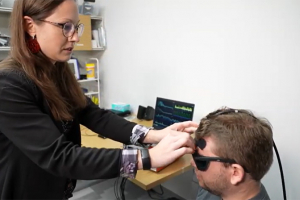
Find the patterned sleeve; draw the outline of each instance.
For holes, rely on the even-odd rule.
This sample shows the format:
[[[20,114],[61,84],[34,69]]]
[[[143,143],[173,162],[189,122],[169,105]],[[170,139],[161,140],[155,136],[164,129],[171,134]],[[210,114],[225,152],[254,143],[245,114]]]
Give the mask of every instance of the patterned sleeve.
[[[150,130],[154,128],[148,128],[144,126],[140,125],[136,125],[136,127],[135,125],[132,131],[132,136],[130,138],[131,143],[134,144],[142,143],[146,136],[149,131]]]
[[[122,157],[121,164],[120,174],[122,177],[131,178],[135,178],[137,171],[137,163],[138,165],[137,156],[137,149],[123,149],[122,153]],[[131,143],[134,144],[142,143],[147,134],[152,128],[148,128],[144,126],[140,125],[135,125],[132,131],[132,135],[130,138]]]
[[[138,165],[137,157],[137,149],[123,149],[122,153],[122,157],[121,164],[120,174],[122,177],[131,178],[135,178],[137,171],[137,163]]]

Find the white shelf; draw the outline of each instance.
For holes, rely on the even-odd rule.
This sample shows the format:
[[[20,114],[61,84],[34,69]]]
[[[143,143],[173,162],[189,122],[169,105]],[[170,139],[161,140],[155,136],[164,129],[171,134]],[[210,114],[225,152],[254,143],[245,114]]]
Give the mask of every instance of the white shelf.
[[[88,96],[91,95],[100,94],[98,93],[100,92],[89,92],[87,93],[84,94]]]
[[[0,7],[0,13],[11,13],[12,12],[12,8],[2,7]]]
[[[10,47],[2,47],[4,46],[0,47],[0,51],[10,51]]]
[[[99,80],[95,78],[94,79],[90,79],[78,80],[79,83],[88,82],[95,81]]]
[[[10,47],[8,47],[0,46],[0,51],[9,51],[10,49]],[[103,48],[93,48],[92,51],[102,51],[106,49]],[[76,51],[89,51],[87,50],[73,50]]]
[[[97,48],[92,48],[93,51],[101,51],[106,49],[102,47],[101,47]]]
[[[95,16],[91,15],[90,18],[91,16],[91,20],[97,20],[101,21],[102,19],[102,17],[100,16]]]
[[[82,51],[102,51],[106,49],[102,47],[100,48],[93,48],[90,50],[85,50],[77,49],[79,50],[74,50],[75,52]]]
[[[1,7],[0,5],[0,13],[11,13],[12,12],[12,8],[6,7]],[[92,16],[90,16],[92,20],[100,20],[101,21],[102,20],[102,16],[90,15]]]
[[[9,51],[10,49],[10,47],[5,47],[1,46],[3,47],[0,46],[0,51]],[[105,48],[93,48],[92,51],[101,51],[105,50]],[[76,51],[89,51],[87,50],[73,50]]]

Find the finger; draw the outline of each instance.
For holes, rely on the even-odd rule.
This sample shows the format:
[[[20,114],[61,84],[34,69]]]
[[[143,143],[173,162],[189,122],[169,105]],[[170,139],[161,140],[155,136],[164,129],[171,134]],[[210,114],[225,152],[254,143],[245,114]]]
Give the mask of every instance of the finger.
[[[198,128],[199,124],[195,122],[191,121],[184,121],[186,122],[176,123],[171,126],[172,131],[173,130],[185,130],[183,129],[191,127]]]
[[[194,133],[197,129],[196,127],[191,127],[187,128],[186,127],[183,131],[182,129],[183,132],[190,133],[190,134]]]
[[[195,144],[194,140],[190,134],[185,132],[171,131],[169,137],[171,138],[167,139],[174,145],[174,148],[179,148],[183,146],[188,146],[192,148],[195,148]]]
[[[173,148],[176,149],[178,149],[182,147],[188,147],[194,149],[195,149],[195,144],[193,139],[189,136],[187,137],[182,135],[180,136],[181,135],[177,136],[177,138],[175,142],[173,142],[173,146],[174,144]]]
[[[178,149],[173,152],[174,157],[176,157],[175,159],[180,157],[186,154],[190,154],[194,153],[194,150],[190,148],[186,147],[182,147]]]
[[[186,147],[187,147],[191,148],[195,150],[196,148],[195,142],[193,138],[190,136],[189,137],[186,143]]]
[[[178,131],[172,130],[169,132],[171,136],[176,137],[176,139],[183,137],[189,138],[188,137],[191,135],[189,133]]]

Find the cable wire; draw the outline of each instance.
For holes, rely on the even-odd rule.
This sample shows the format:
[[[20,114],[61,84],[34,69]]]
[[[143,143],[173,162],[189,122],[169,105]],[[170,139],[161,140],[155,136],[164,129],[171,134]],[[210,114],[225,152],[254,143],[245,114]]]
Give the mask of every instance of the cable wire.
[[[162,197],[164,196],[162,196],[164,193],[163,189],[161,185],[159,185],[160,187],[161,192],[160,193],[156,191],[153,189],[151,189],[147,191],[148,195],[151,199],[160,200],[166,199]],[[151,193],[151,192],[156,195],[159,197],[157,198],[152,196]]]
[[[274,148],[277,158],[279,166],[281,177],[282,185],[283,195],[283,199],[286,200],[287,200],[286,195],[285,183],[284,178],[283,170],[280,157],[275,143],[273,139],[273,144]]]
[[[118,186],[120,184],[118,184],[120,177],[117,177],[114,184],[114,193],[117,200],[121,200],[119,193]]]
[[[127,179],[128,178],[123,177],[121,182],[120,187],[121,199],[124,200],[125,200],[125,193],[124,195],[125,190],[125,186]]]
[[[156,194],[159,195],[163,195],[164,193],[163,189],[161,185],[159,185],[161,190],[161,192],[160,193],[154,190],[155,189],[151,189],[149,190]]]

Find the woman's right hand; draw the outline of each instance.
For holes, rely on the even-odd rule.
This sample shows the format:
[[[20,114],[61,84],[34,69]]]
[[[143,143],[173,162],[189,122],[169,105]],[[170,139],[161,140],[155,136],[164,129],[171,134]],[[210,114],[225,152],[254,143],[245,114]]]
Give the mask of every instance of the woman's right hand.
[[[169,165],[177,159],[185,154],[190,154],[194,153],[195,149],[195,145],[193,140],[189,133],[174,131],[170,131],[170,133],[163,138],[157,145],[150,149],[149,150],[149,154],[151,162],[151,167],[155,168],[157,167],[161,167]],[[139,161],[138,168],[142,170],[142,163],[139,154]]]

